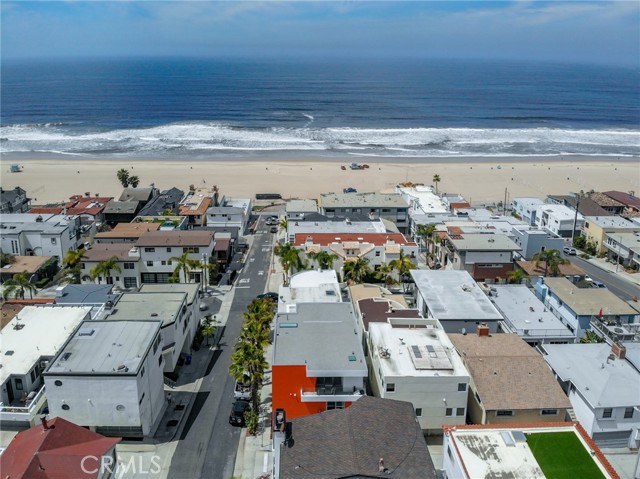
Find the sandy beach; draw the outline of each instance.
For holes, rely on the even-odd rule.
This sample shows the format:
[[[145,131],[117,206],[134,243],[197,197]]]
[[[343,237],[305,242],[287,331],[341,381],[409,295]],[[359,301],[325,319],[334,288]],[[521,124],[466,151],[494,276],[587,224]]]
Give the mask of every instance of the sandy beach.
[[[1,186],[6,189],[19,186],[27,190],[35,206],[65,200],[71,195],[89,192],[94,195],[119,197],[122,188],[115,175],[119,168],[125,168],[141,179],[140,186],[147,186],[152,183],[161,190],[175,186],[186,191],[191,184],[198,186],[218,186],[222,194],[230,196],[251,197],[260,192],[279,193],[285,198],[313,198],[324,192],[341,192],[344,187],[355,187],[359,192],[372,191],[391,192],[397,184],[408,181],[430,185],[435,174],[440,175],[439,192],[461,193],[474,205],[502,201],[507,190],[509,199],[520,196],[544,197],[545,195],[594,190],[640,191],[640,159],[584,158],[546,158],[455,158],[419,160],[385,161],[379,158],[358,160],[371,166],[366,170],[341,170],[341,165],[349,165],[350,160],[319,160],[245,161],[241,160],[225,161],[101,159],[35,159],[18,161],[24,170],[19,173],[9,173],[10,164],[17,162],[3,159],[1,163]]]

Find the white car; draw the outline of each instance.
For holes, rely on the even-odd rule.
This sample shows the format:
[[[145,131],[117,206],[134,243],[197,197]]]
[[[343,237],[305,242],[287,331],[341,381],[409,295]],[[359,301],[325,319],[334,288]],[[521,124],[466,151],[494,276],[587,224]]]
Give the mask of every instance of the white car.
[[[563,250],[564,253],[568,255],[576,255],[577,253],[576,249],[571,247],[564,247]]]

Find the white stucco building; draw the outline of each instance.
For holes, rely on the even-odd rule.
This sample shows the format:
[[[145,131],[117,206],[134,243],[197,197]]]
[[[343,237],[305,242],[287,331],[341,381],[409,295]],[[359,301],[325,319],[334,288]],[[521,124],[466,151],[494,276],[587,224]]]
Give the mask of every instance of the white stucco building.
[[[139,437],[153,434],[165,406],[164,396],[162,342],[160,331],[161,321],[85,321],[77,329],[51,363],[44,375],[50,413],[91,429],[102,434],[129,437]]]
[[[411,402],[414,406],[421,428],[428,433],[440,434],[442,426],[446,424],[465,424],[468,393],[469,375],[461,360],[453,351],[453,347],[444,330],[437,320],[393,320],[389,323],[373,322],[369,324],[368,345],[371,363],[370,382],[374,395],[380,397]],[[408,328],[412,323],[415,328]]]
[[[544,204],[536,207],[536,211],[535,224],[539,229],[543,229],[559,237],[570,238],[573,236],[574,223],[575,221],[575,235],[578,235],[584,225],[584,218],[580,213],[576,214],[575,210],[563,205],[557,204]]]

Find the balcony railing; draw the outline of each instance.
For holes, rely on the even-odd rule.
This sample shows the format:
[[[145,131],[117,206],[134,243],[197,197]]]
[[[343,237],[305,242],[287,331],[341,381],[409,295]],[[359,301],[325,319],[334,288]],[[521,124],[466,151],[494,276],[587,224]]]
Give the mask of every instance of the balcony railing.
[[[341,387],[319,387],[315,388],[302,388],[301,393],[301,398],[303,402],[314,402],[337,401],[353,401],[360,397],[365,395],[364,388],[353,388],[345,389]]]
[[[31,423],[34,416],[40,412],[46,400],[45,393],[45,387],[43,386],[32,399],[27,401],[24,406],[0,405],[0,420],[10,422],[24,422]]]

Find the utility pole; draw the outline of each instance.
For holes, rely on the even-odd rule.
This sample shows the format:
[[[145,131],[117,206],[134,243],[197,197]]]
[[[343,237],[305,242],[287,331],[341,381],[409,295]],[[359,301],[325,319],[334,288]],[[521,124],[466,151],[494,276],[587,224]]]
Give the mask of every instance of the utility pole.
[[[571,234],[571,245],[569,246],[573,247],[574,245],[574,240],[575,232],[577,224],[577,218],[579,210],[581,196],[578,192],[578,194],[574,194],[577,200],[577,202],[575,208],[575,212],[573,226]]]
[[[507,207],[506,202],[507,204],[507,198],[508,194],[507,192],[507,188],[505,188],[505,193],[503,205],[503,216],[506,216],[506,211]]]

